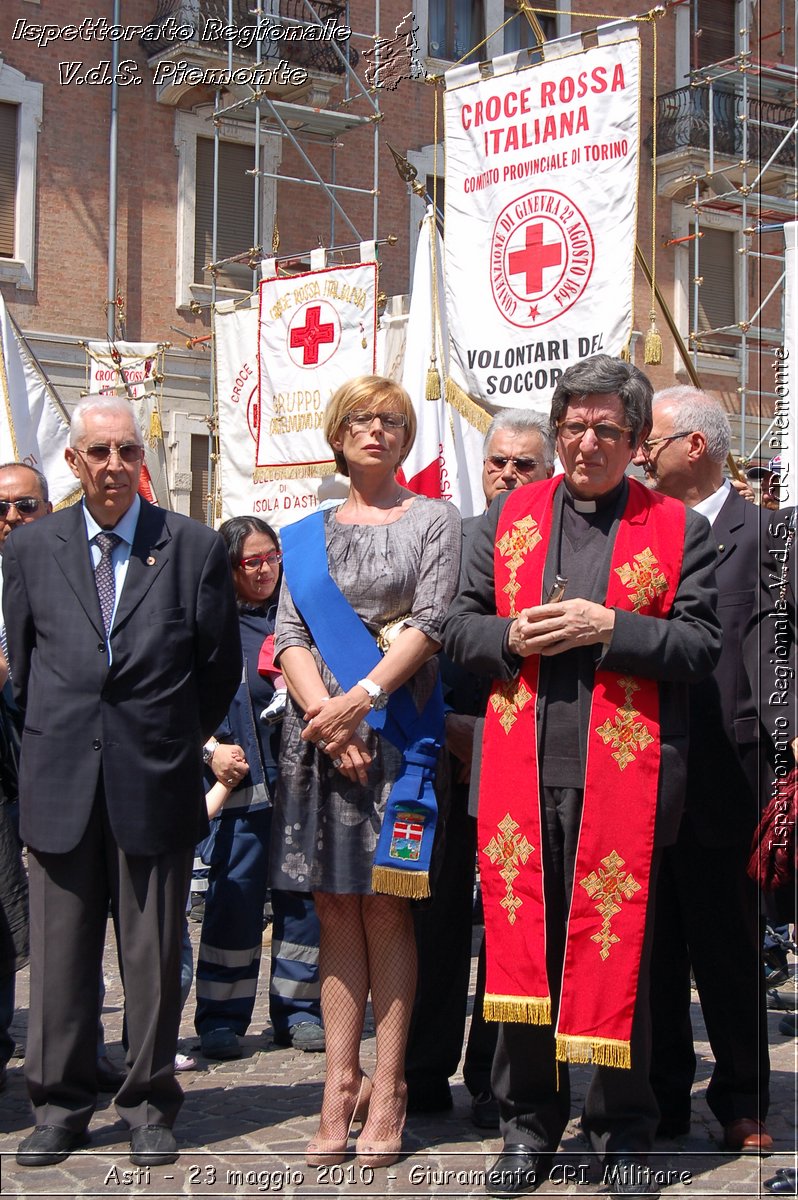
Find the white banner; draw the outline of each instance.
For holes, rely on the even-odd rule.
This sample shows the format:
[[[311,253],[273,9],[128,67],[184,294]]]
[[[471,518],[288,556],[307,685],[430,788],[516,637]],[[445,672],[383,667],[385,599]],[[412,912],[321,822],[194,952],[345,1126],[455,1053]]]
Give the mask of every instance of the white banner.
[[[784,224],[785,248],[785,323],[783,347],[775,352],[775,421],[768,440],[770,456],[779,455],[781,459],[781,472],[775,494],[781,507],[798,505],[798,221]]]
[[[64,457],[68,439],[69,423],[67,414],[31,353],[22,335],[7,310],[0,294],[0,397],[2,404],[0,411],[0,463],[23,462],[41,471],[47,479],[50,499],[54,507],[62,507],[79,499],[81,490]]]
[[[415,442],[401,470],[409,488],[421,494],[452,501],[465,517],[482,511],[484,504],[481,482],[483,435],[445,401],[445,381],[448,371],[448,338],[443,300],[443,247],[430,206],[422,224],[417,245],[402,378],[402,384],[410,395],[416,410],[418,428]],[[436,355],[439,399],[426,400],[425,393],[433,343]]]
[[[335,494],[337,477],[255,481],[258,420],[258,307],[229,308],[220,304],[213,315],[219,434],[219,463],[223,520],[240,515],[257,515],[277,528],[294,520],[315,508],[319,502],[319,488],[325,497]],[[347,489],[337,487],[342,499]]]
[[[257,424],[256,480],[267,480],[326,475],[334,471],[333,455],[323,436],[323,416],[331,395],[343,382],[357,375],[374,373],[376,362],[376,262],[330,268],[297,276],[265,280],[260,283],[260,317],[259,402]]]
[[[159,364],[162,348],[158,343],[105,342],[94,341],[86,343],[89,359],[89,393],[121,395],[129,399],[144,440],[145,456],[139,487],[139,491],[144,498],[165,508],[171,508],[167,472],[166,453],[156,387],[160,381]]]
[[[597,47],[584,51],[580,34],[544,45],[545,61],[526,67],[526,51],[493,60],[493,76],[483,79],[478,66],[457,67],[447,72],[445,102],[446,157],[445,204],[447,310],[452,347],[451,372],[454,381],[476,400],[513,407],[545,407],[563,370],[576,360],[601,351],[617,356],[627,345],[631,332],[639,150],[640,48],[637,30],[627,23],[599,27]]]

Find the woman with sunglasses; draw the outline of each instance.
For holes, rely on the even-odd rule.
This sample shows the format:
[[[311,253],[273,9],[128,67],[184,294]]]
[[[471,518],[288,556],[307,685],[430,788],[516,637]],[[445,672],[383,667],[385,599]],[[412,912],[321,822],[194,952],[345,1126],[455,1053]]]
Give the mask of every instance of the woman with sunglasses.
[[[416,982],[416,952],[410,902],[399,895],[374,893],[372,870],[383,843],[380,836],[393,785],[404,769],[402,752],[371,725],[404,683],[412,709],[424,711],[436,684],[440,628],[456,588],[461,540],[459,515],[452,505],[415,495],[397,481],[397,471],[412,445],[416,424],[411,400],[403,388],[385,378],[365,375],[339,387],[326,409],[324,430],[340,471],[350,477],[349,497],[339,508],[314,515],[283,531],[288,586],[281,593],[275,643],[290,699],[284,724],[272,854],[272,885],[312,889],[321,926],[321,989],[327,1044],[327,1068],[319,1129],[306,1151],[310,1166],[344,1162],[352,1123],[366,1118],[356,1148],[362,1164],[387,1166],[399,1157],[406,1106],[404,1056]],[[331,579],[346,610],[313,612],[312,586],[301,609],[296,585],[297,539],[314,521],[319,540],[313,543],[319,582],[326,588]],[[339,650],[360,673],[358,635],[365,634],[371,665],[353,687],[342,686],[317,645],[318,615],[339,635]],[[360,1046],[369,991],[376,1025],[376,1067],[370,1080],[362,1073]]]
[[[237,600],[244,664],[242,681],[222,726],[204,748],[208,782],[214,785],[208,794],[209,816],[218,805],[218,814],[201,854],[210,867],[197,968],[197,1005],[195,1023],[204,1056],[217,1060],[241,1057],[240,1037],[245,1034],[252,1018],[260,966],[272,798],[277,779],[277,745],[279,725],[274,723],[276,670],[273,665],[273,635],[281,572],[281,556],[276,532],[254,515],[227,520],[219,530],[228,550]],[[275,944],[303,945],[302,960],[285,964],[279,958],[271,965],[275,982],[270,1000],[270,1013],[277,1044],[298,1044],[293,1037],[300,1024],[307,1039],[300,1049],[324,1049],[318,989],[318,927],[310,895],[274,895]],[[279,981],[288,976],[301,985],[302,997],[281,998]]]

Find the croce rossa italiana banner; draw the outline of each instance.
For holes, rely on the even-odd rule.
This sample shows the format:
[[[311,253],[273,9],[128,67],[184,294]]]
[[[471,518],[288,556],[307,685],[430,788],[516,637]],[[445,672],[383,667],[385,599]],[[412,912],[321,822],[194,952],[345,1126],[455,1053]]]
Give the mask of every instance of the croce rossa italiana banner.
[[[545,45],[543,61],[528,66],[525,50],[493,60],[488,79],[476,64],[455,68],[446,73],[445,118],[446,146],[445,207],[446,296],[451,346],[450,377],[474,398],[494,405],[548,407],[551,392],[564,369],[580,358],[599,352],[617,355],[626,347],[631,333],[638,180],[640,85],[640,46],[637,30],[626,22],[599,27],[596,46],[584,50],[580,34]]]

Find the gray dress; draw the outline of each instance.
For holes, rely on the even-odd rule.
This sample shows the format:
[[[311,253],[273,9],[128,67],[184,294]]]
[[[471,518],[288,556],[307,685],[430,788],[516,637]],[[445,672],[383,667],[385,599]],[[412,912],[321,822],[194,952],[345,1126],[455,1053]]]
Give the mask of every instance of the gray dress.
[[[290,890],[359,894],[371,893],[371,867],[388,796],[401,766],[400,752],[363,722],[357,730],[373,757],[366,786],[351,782],[332,766],[330,758],[299,737],[304,727],[301,710],[290,701],[282,728],[279,777],[272,823],[272,887]],[[440,640],[440,629],[457,587],[461,541],[459,513],[450,503],[418,497],[398,520],[382,526],[338,524],[334,509],[323,514],[330,575],[375,637],[383,625],[400,618],[435,640]],[[278,608],[275,639],[275,656],[291,646],[310,648],[330,695],[342,691],[320,656],[284,584]],[[438,670],[436,658],[426,662],[407,685],[420,708],[428,697]]]

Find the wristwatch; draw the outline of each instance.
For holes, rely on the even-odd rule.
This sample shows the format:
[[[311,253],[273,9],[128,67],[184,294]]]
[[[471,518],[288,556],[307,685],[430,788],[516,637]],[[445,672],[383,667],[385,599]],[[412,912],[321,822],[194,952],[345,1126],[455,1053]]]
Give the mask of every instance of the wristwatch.
[[[216,738],[211,739],[203,746],[202,755],[203,765],[210,766],[214,754],[219,744]]]
[[[369,678],[364,678],[357,681],[357,685],[363,688],[368,693],[370,704],[370,709],[379,711],[383,709],[387,706],[389,697],[387,693],[375,682]]]

